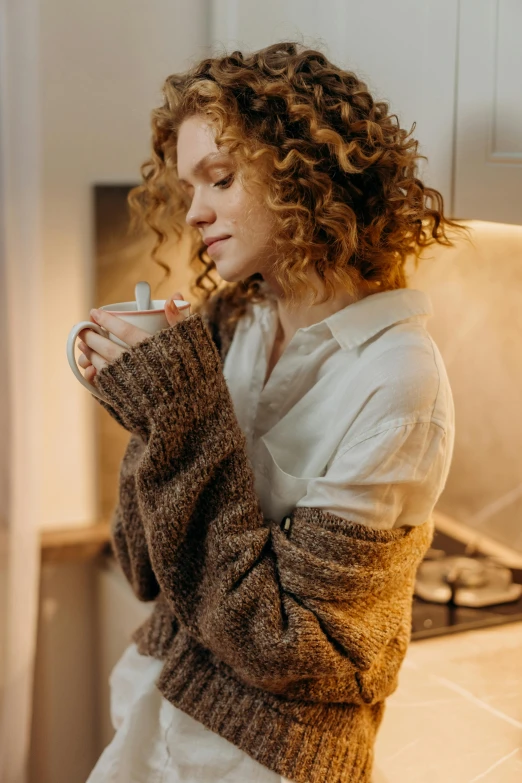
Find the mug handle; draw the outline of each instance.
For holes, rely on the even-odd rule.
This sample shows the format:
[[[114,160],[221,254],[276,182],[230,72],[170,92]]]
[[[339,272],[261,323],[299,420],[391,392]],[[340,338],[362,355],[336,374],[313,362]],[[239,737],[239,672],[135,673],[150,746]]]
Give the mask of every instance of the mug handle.
[[[108,337],[108,332],[100,326],[90,321],[82,321],[73,326],[69,334],[66,348],[68,361],[71,368],[76,377],[87,390],[101,400],[106,402],[105,398],[101,395],[93,385],[88,382],[80,371],[75,358],[74,351],[76,339],[82,330],[88,328],[100,334],[101,336]]]

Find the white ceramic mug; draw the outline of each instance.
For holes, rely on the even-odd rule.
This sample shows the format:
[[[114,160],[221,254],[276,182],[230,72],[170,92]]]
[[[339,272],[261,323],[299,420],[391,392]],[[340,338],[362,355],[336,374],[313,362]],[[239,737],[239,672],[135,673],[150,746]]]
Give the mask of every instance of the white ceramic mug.
[[[121,319],[151,334],[169,326],[164,309],[167,300],[150,300],[150,309],[144,310],[137,310],[137,301],[123,302],[106,305],[98,309],[113,312]],[[76,377],[85,388],[100,399],[105,400],[95,387],[85,379],[76,362],[74,351],[76,339],[82,330],[88,328],[93,330],[124,348],[129,348],[129,346],[101,326],[90,321],[82,321],[72,327],[67,340],[67,356],[69,364]],[[183,300],[175,300],[176,305],[185,319],[190,313],[190,303]]]

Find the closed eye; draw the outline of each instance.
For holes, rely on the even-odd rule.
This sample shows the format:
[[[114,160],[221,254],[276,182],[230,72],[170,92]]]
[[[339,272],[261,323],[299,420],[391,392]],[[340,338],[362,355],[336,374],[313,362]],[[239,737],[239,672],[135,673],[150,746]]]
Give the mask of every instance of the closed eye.
[[[228,187],[229,187],[232,182],[233,178],[233,174],[230,174],[230,175],[223,179],[215,183],[214,183],[213,187],[216,187],[224,189]]]

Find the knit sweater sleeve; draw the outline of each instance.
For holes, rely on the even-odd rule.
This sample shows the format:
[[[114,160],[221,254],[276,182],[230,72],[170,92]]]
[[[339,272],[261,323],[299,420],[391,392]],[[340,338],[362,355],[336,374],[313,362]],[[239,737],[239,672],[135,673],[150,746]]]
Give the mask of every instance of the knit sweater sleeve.
[[[222,356],[226,353],[232,339],[234,328],[223,328],[223,318],[230,310],[230,306],[224,298],[221,291],[213,294],[206,300],[194,306],[193,311],[198,312],[203,322],[206,326],[216,347]],[[106,400],[102,400],[93,394],[92,399],[98,404],[121,426],[132,434],[129,423],[119,414],[119,406],[114,406]]]
[[[160,590],[158,583],[151,565],[148,546],[142,521],[136,484],[136,470],[146,445],[140,436],[132,434],[128,443],[120,467],[119,478],[118,499],[111,525],[111,538],[113,552],[136,596],[142,601],[150,601],[156,598]]]
[[[119,476],[118,501],[113,516],[111,526],[111,540],[113,553],[138,599],[142,601],[150,601],[155,599],[159,592],[159,586],[152,569],[140,512],[136,487],[136,467],[145,447],[143,435],[133,433],[132,424],[120,415],[119,410],[106,401],[92,395],[93,399],[107,411],[115,421],[131,433],[120,467]],[[233,328],[223,328],[223,313],[228,310],[222,296],[218,293],[213,295],[197,308],[223,361],[233,335]]]
[[[352,700],[382,698],[392,691],[398,664],[391,667],[381,666],[390,656],[399,663],[409,642],[409,613],[415,571],[431,540],[431,525],[383,531],[357,525],[315,508],[297,508],[282,522],[264,519],[254,487],[254,477],[245,448],[245,438],[236,419],[216,347],[199,313],[143,341],[98,373],[96,383],[127,427],[146,444],[131,471],[135,499],[150,560],[149,591],[162,591],[179,623],[247,683],[277,693],[296,696],[310,692],[310,680],[335,682],[335,693]],[[129,513],[128,495],[123,487],[117,512],[124,521]],[[128,573],[133,575],[133,553],[129,551]],[[376,682],[371,670],[388,672]],[[320,694],[330,697],[323,686]]]

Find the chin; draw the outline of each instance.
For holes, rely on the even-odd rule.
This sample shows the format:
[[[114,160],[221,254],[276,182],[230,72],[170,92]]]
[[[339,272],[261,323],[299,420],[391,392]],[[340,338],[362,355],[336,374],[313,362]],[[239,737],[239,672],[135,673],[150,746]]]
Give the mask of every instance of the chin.
[[[213,259],[218,273],[223,280],[230,283],[240,282],[255,274],[259,273],[258,267],[251,264],[234,261],[227,259]]]

